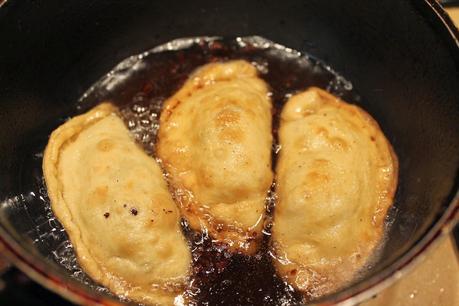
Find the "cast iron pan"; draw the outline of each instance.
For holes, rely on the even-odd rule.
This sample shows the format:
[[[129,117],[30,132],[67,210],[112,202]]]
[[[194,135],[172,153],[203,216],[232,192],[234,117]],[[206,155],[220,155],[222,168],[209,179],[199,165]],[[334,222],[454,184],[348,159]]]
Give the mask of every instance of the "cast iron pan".
[[[97,80],[123,59],[175,38],[195,36],[221,36],[226,37],[259,35],[289,47],[305,52],[325,62],[352,82],[361,97],[360,103],[380,124],[396,151],[400,162],[400,174],[395,206],[391,213],[393,220],[381,257],[364,279],[343,291],[327,298],[321,302],[341,301],[357,295],[353,302],[360,300],[387,284],[385,280],[417,257],[441,232],[451,229],[457,210],[459,151],[459,60],[458,33],[440,7],[432,0],[338,1],[309,0],[195,1],[74,1],[18,1],[10,0],[0,8],[0,200],[0,226],[1,240],[18,266],[46,285],[77,302],[111,301],[106,294],[90,289],[90,285],[76,281],[50,251],[55,247],[50,239],[40,239],[55,227],[49,214],[30,192],[33,188],[30,177],[42,175],[29,169],[29,159],[34,148],[64,119],[75,112],[76,101]]]

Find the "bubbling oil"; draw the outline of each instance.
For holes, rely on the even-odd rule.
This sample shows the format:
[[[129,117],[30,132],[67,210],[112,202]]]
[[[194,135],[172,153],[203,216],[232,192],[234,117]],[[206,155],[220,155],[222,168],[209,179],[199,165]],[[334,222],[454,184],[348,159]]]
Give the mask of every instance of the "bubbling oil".
[[[307,54],[296,51],[257,36],[228,38],[210,37],[185,38],[172,41],[138,55],[133,56],[123,61],[91,87],[81,98],[76,105],[76,112],[81,113],[103,101],[110,101],[119,107],[121,116],[137,141],[149,155],[155,156],[155,145],[159,124],[159,117],[163,102],[181,87],[190,74],[198,67],[211,62],[239,59],[247,60],[257,68],[260,76],[270,87],[270,93],[273,104],[273,130],[274,142],[272,150],[273,167],[275,167],[278,152],[280,148],[277,141],[277,131],[279,123],[279,115],[284,104],[292,95],[311,86],[323,88],[349,102],[358,102],[360,98],[355,92],[352,84],[324,63]],[[252,256],[230,253],[225,246],[215,242],[205,233],[194,232],[182,219],[183,231],[189,241],[192,253],[192,275],[184,297],[190,305],[290,305],[305,302],[304,297],[276,275],[269,249],[269,242],[271,234],[271,219],[275,206],[274,183],[266,199],[266,217],[262,243],[258,252]],[[39,201],[45,209],[45,216],[40,224],[33,230],[39,233],[33,242],[45,249],[49,257],[67,270],[76,279],[98,291],[109,293],[107,289],[94,283],[79,266],[72,246],[64,230],[52,213],[44,185],[41,171],[42,153],[46,143],[46,136],[34,152],[30,167],[36,172],[36,188],[33,201]],[[56,127],[63,121],[56,122]]]

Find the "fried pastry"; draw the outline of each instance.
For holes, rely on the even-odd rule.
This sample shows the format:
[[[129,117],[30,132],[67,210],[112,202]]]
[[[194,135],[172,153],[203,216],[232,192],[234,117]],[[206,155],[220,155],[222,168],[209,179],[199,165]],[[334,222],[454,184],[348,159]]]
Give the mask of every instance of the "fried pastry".
[[[179,207],[193,229],[207,231],[213,238],[230,246],[231,250],[249,253],[254,251],[261,233],[265,207],[265,198],[272,182],[271,157],[272,138],[271,129],[272,107],[266,83],[258,77],[256,68],[242,59],[223,63],[213,63],[205,65],[193,73],[180,90],[166,101],[160,119],[160,127],[158,137],[157,152],[170,176],[170,180]]]
[[[172,304],[176,295],[182,290],[190,270],[191,256],[189,248],[181,230],[179,212],[168,191],[167,186],[157,162],[146,154],[135,142],[121,119],[117,116],[115,107],[110,104],[104,103],[84,114],[73,118],[65,123],[53,132],[45,151],[43,163],[44,175],[53,212],[64,227],[74,247],[79,263],[91,278],[110,289],[114,293],[142,303],[168,305]]]
[[[275,265],[279,274],[292,285],[312,298],[333,292],[350,282],[369,261],[382,239],[385,215],[392,203],[397,184],[398,162],[390,144],[373,118],[361,108],[349,104],[318,88],[310,88],[304,92],[291,97],[282,110],[279,134],[281,149],[276,170],[276,189],[278,200],[276,204],[272,234],[272,243],[275,256]]]

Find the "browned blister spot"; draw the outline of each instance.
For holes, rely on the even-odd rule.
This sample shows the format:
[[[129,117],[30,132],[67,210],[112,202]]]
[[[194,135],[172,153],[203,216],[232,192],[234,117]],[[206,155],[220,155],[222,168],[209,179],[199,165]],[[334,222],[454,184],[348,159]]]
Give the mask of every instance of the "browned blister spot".
[[[243,198],[249,195],[251,191],[250,190],[250,189],[244,186],[240,186],[236,188],[235,187],[234,192],[235,196],[240,199],[241,198]]]
[[[89,203],[99,203],[104,204],[107,199],[108,190],[108,186],[98,186],[100,187],[96,187],[90,195],[89,199],[90,199]]]
[[[313,165],[318,167],[322,167],[327,166],[330,162],[326,159],[320,158],[313,160]]]
[[[349,148],[348,144],[344,139],[337,137],[332,137],[330,140],[330,144],[332,145],[334,149],[341,151],[347,151]]]
[[[330,178],[327,174],[315,171],[314,171],[307,173],[307,177],[306,175],[308,185],[313,186],[321,186],[321,185],[329,182]]]
[[[234,125],[238,123],[240,120],[240,116],[239,112],[232,110],[228,109],[224,109],[218,113],[215,119],[215,122],[217,127]]]
[[[319,182],[328,181],[329,178],[328,175],[318,172],[314,171],[309,173],[308,174],[307,176],[309,180],[313,182],[315,181]]]
[[[132,190],[134,186],[133,181],[129,180],[124,187],[124,189],[128,190]]]
[[[114,148],[115,144],[109,139],[103,139],[97,143],[97,149],[102,152],[108,152]]]
[[[119,257],[131,258],[129,257],[135,256],[136,252],[139,248],[136,245],[132,240],[124,239],[119,238],[118,249],[119,254],[122,255]]]
[[[241,129],[233,128],[225,128],[221,130],[219,134],[222,141],[227,141],[235,143],[241,143],[244,137],[244,134],[242,130]]]
[[[329,138],[329,134],[327,129],[323,127],[319,127],[315,129],[316,134],[327,139]]]
[[[199,178],[199,182],[204,186],[209,187],[213,187],[215,184],[215,179],[214,179],[212,171],[209,169],[202,169],[202,171],[197,172],[200,173]]]

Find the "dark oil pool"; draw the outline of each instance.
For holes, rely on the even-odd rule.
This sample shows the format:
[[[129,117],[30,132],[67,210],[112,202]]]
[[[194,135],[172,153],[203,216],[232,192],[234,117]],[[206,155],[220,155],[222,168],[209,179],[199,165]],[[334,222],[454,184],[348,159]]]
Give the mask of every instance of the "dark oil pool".
[[[360,101],[351,83],[323,63],[312,57],[259,37],[239,37],[233,38],[202,37],[175,40],[138,55],[130,57],[119,64],[90,88],[75,105],[75,111],[72,115],[83,112],[103,101],[110,101],[119,107],[128,128],[147,153],[154,156],[156,136],[159,125],[159,117],[163,101],[179,89],[192,71],[205,63],[235,59],[245,59],[256,66],[260,76],[269,84],[274,105],[273,118],[273,135],[276,140],[279,114],[283,105],[292,94],[312,86],[321,87],[351,103]],[[269,255],[270,219],[273,212],[275,195],[271,191],[266,200],[267,216],[262,245],[258,253],[250,257],[227,252],[223,246],[218,246],[205,234],[191,231],[183,220],[183,229],[190,243],[193,257],[191,280],[186,294],[192,305],[287,305],[308,302],[290,286],[277,277]],[[41,167],[43,150],[50,132],[67,118],[59,118],[44,134],[36,136],[36,150],[27,157],[22,168],[23,185],[28,187],[29,193],[19,196],[16,200],[25,205],[25,211],[35,225],[28,233],[41,253],[65,268],[73,278],[101,292],[110,293],[106,289],[92,282],[77,263],[73,249],[63,228],[53,215],[44,185]],[[273,147],[273,168],[275,164],[278,147],[275,140]]]

